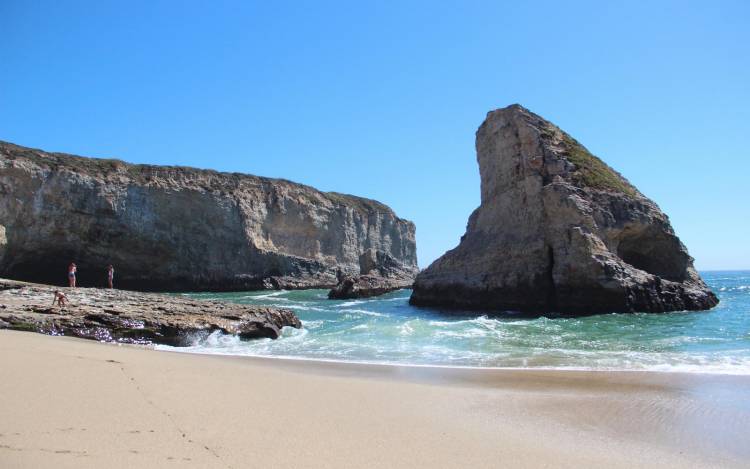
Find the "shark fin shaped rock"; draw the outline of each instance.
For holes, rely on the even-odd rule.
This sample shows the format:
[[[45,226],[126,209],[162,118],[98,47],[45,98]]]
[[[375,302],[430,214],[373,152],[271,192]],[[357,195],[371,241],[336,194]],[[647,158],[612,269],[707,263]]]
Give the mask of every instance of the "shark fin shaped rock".
[[[481,179],[481,204],[470,216],[466,232],[458,246],[443,255],[417,276],[410,302],[415,305],[499,311],[506,310],[536,313],[587,314],[605,312],[663,312],[677,310],[705,310],[717,305],[718,300],[701,279],[686,248],[675,234],[666,215],[624,178],[569,135],[548,121],[519,105],[491,111],[476,133],[476,147]]]

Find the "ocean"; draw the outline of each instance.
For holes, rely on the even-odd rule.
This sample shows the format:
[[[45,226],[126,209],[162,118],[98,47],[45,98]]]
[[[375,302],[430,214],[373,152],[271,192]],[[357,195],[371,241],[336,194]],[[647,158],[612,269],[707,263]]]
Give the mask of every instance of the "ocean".
[[[576,318],[530,317],[508,314],[499,317],[478,312],[448,313],[438,309],[413,307],[407,304],[411,290],[402,290],[375,298],[337,301],[326,299],[327,290],[274,291],[186,294],[192,297],[240,303],[282,307],[294,310],[303,322],[303,329],[285,328],[281,338],[247,341],[217,332],[191,337],[192,346],[177,348],[158,345],[158,349],[202,353],[387,364],[471,367],[601,370],[642,370],[750,374],[750,271],[711,271],[700,274],[721,300],[720,304],[710,311],[661,313],[605,314]]]

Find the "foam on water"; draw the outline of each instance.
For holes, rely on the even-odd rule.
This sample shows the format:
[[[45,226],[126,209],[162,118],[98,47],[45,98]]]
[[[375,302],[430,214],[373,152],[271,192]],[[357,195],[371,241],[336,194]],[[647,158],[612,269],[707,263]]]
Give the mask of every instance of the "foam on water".
[[[182,348],[157,347],[188,352],[404,365],[509,368],[685,371],[692,372],[750,374],[750,272],[707,272],[702,275],[722,300],[720,305],[708,312],[680,312],[660,314],[605,314],[580,318],[521,318],[516,315],[498,317],[486,314],[445,312],[436,309],[416,308],[407,304],[410,291],[404,290],[376,298],[344,301],[327,299],[324,290],[226,293],[201,293],[190,296],[294,309],[302,321],[303,329],[285,328],[278,340],[241,341],[235,336],[216,333],[193,336],[191,346]]]

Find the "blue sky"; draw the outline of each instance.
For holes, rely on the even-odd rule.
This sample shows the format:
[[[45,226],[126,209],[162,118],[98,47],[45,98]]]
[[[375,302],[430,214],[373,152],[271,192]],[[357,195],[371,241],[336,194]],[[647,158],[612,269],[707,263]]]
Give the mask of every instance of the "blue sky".
[[[469,214],[479,204],[479,179],[474,150],[474,132],[489,110],[517,102],[558,124],[625,176],[662,207],[701,269],[750,268],[747,164],[750,132],[750,2],[741,1],[693,2],[506,2],[251,2],[127,1],[59,2],[0,0],[3,30],[0,45],[0,139],[44,149],[144,163],[186,165],[290,179],[324,189],[379,199],[416,223],[420,263],[423,267],[459,242]]]

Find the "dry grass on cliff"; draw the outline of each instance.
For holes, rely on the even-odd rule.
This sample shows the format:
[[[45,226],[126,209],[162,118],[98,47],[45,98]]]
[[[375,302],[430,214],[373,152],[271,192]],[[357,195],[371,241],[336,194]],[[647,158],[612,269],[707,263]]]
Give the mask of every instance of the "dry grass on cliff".
[[[384,212],[389,213],[393,211],[387,206],[377,201],[356,196],[334,192],[326,192],[325,196],[334,203],[338,203],[344,205],[351,206],[365,213],[376,212]]]
[[[621,176],[600,159],[591,153],[582,145],[573,138],[568,135],[563,133],[563,142],[568,152],[567,154],[568,160],[576,166],[576,171],[574,178],[578,179],[586,186],[596,189],[607,190],[621,192],[630,196],[634,196],[636,192],[634,188]]]

